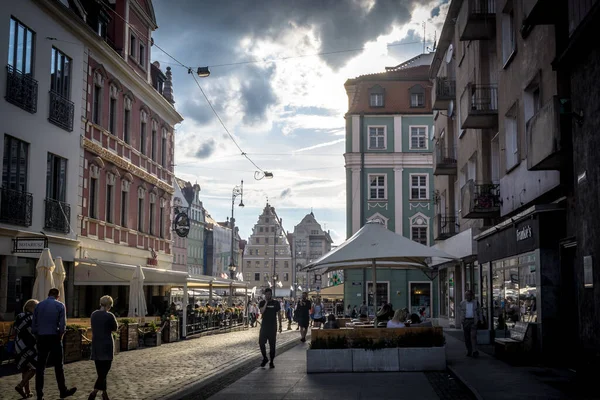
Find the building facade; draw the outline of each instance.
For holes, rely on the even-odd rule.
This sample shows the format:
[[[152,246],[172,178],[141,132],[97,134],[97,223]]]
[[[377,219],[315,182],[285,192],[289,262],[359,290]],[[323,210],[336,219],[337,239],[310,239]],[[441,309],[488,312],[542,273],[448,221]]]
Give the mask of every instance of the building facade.
[[[190,274],[195,271],[188,270],[188,238],[191,232],[192,226],[191,220],[188,235],[184,237],[178,235],[175,231],[173,234],[173,264],[172,269],[176,271],[190,272]],[[172,212],[171,217],[173,222],[180,213],[185,213],[190,219],[189,210],[190,206],[182,190],[185,185],[185,182],[177,178],[174,187],[175,190],[172,199]]]
[[[191,275],[205,275],[204,267],[205,249],[205,211],[202,203],[199,198],[201,187],[197,183],[193,185],[189,182],[185,182],[181,180],[177,179],[177,183],[181,186],[181,190],[188,205],[187,211],[190,222],[190,229],[186,239],[187,243],[186,251],[187,253],[186,262],[187,266],[186,271]]]
[[[127,288],[125,284],[112,286],[109,292],[100,283],[111,279],[107,270],[122,265],[137,265],[165,270],[172,270],[171,203],[174,190],[173,155],[174,145],[174,125],[183,120],[174,107],[170,68],[163,74],[158,63],[150,64],[151,32],[157,28],[152,1],[118,0],[112,4],[105,1],[85,3],[86,20],[72,21],[81,37],[85,37],[83,76],[84,83],[83,98],[85,103],[81,136],[83,150],[80,162],[80,201],[78,230],[80,234],[79,262],[93,268],[98,277],[92,280],[91,275],[81,274],[74,295],[74,314],[86,315],[96,308],[97,300],[101,295],[108,294],[123,300],[115,308],[126,309]],[[166,286],[157,284],[145,286],[150,313],[165,297]]]
[[[53,257],[61,257],[67,272],[65,287],[70,287],[66,296],[67,306],[71,305],[73,273],[73,265],[78,245],[77,216],[80,144],[78,135],[82,113],[86,108],[81,96],[85,89],[84,70],[87,62],[82,51],[82,39],[63,21],[72,11],[63,6],[46,7],[42,2],[27,1],[4,3],[0,13],[0,28],[5,34],[0,42],[0,53],[6,57],[7,65],[5,72],[0,75],[0,89],[5,95],[0,102],[0,115],[3,122],[2,145],[0,153],[3,165],[2,184],[0,190],[0,316],[9,320],[21,310],[24,302],[31,298],[35,275],[35,265],[44,246],[49,247]]]
[[[331,251],[332,241],[331,237],[328,231],[323,230],[321,225],[316,219],[312,210],[311,213],[307,214],[298,225],[294,227],[293,235],[291,235],[291,244],[294,263],[296,267],[295,276],[295,281],[296,285],[302,287],[303,291],[317,290],[317,286],[322,287],[328,286],[326,276],[321,277],[321,281],[315,282],[315,273],[305,272],[301,271],[306,265]]]
[[[430,139],[433,129],[430,86],[428,73],[433,54],[423,54],[395,67],[387,68],[386,72],[358,77],[347,81],[345,86],[349,101],[349,107],[346,117],[346,153],[347,237],[351,236],[369,220],[380,219],[390,230],[428,246],[433,244],[433,229],[434,206],[437,196],[433,186],[432,149]],[[397,271],[383,270],[378,274],[377,291],[378,295],[377,304],[392,303],[396,307],[426,308],[431,317],[436,295],[435,284],[421,271]],[[360,304],[365,299],[371,304],[372,283],[367,281],[367,272],[360,271],[345,271],[345,298]]]
[[[283,221],[278,216],[274,207],[267,203],[256,223],[245,247],[244,262],[244,281],[248,282],[250,286],[256,286],[258,293],[270,286],[277,297],[289,297],[292,283],[292,258],[290,246],[283,225]]]

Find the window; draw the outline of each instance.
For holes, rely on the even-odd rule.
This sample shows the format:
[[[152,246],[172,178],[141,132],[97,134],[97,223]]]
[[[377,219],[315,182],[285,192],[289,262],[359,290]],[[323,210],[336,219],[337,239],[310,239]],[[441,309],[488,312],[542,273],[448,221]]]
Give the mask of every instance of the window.
[[[256,237],[258,238],[255,238],[255,244],[260,244],[260,238]]]
[[[128,192],[122,190],[121,195],[121,226],[123,227],[127,227],[127,221],[128,201]]]
[[[106,22],[104,21],[99,20],[97,26],[97,34],[103,38],[106,38],[106,34],[107,28]]]
[[[160,207],[159,222],[159,236],[160,238],[164,238],[164,211],[165,207],[163,206]]]
[[[263,227],[260,227],[259,230],[261,232],[263,232]]]
[[[110,99],[109,108],[109,130],[113,135],[116,134],[116,107],[117,101],[116,99],[111,97]]]
[[[269,243],[269,239],[267,236],[265,239],[265,244],[268,244]]]
[[[51,67],[51,91],[67,99],[70,99],[70,68],[72,60],[53,46],[52,50]]]
[[[410,126],[410,149],[428,149],[427,136],[427,126]]]
[[[143,223],[144,215],[144,199],[139,197],[138,202],[138,230],[139,232],[143,232],[143,227],[144,227]]]
[[[269,223],[269,218],[266,218],[265,221],[267,223]]]
[[[424,93],[415,93],[411,94],[411,107],[413,108],[424,107]]]
[[[256,268],[260,267],[260,261],[255,261],[255,266]]]
[[[144,67],[145,65],[145,56],[146,58],[145,51],[145,47],[144,45],[140,43],[139,50],[139,64]]]
[[[134,35],[131,35],[130,38],[130,56],[133,58],[137,57],[136,56],[136,39]]]
[[[270,228],[271,232],[275,232],[275,227],[274,226]]]
[[[113,222],[113,210],[114,206],[113,201],[113,192],[114,186],[109,184],[108,184],[106,188],[106,222],[111,223]]]
[[[260,281],[260,273],[255,273],[254,276],[254,280],[256,281]]]
[[[410,219],[411,229],[411,240],[424,245],[428,246],[428,219],[422,214],[418,213]]]
[[[97,85],[94,85],[93,93],[93,97],[92,122],[97,125],[100,125],[101,119],[101,114],[100,116],[101,111],[102,91],[101,87]]]
[[[123,139],[125,143],[129,144],[130,140],[130,110],[126,109],[124,111],[124,120],[123,135]]]
[[[523,98],[524,102],[524,119],[526,124],[531,118],[537,114],[541,107],[541,94],[539,84],[536,80],[536,82],[532,83],[525,89]]]
[[[284,280],[285,282],[289,281],[289,273],[285,272],[287,273],[284,273]]]
[[[518,164],[519,160],[518,130],[516,111],[517,111],[517,105],[515,104],[505,116],[504,120],[505,140],[506,168],[507,171],[511,169]]]
[[[96,219],[97,217],[97,193],[98,179],[96,178],[90,178],[89,195],[89,217],[92,218]]]
[[[153,129],[151,135],[151,159],[154,161],[156,161],[156,137],[157,133],[155,129]]]
[[[35,39],[35,33],[20,22],[12,17],[10,21],[9,45],[8,64],[19,73],[33,75],[33,56]]]
[[[142,121],[140,125],[141,126],[140,131],[140,150],[141,154],[145,154],[146,150],[146,123]]]
[[[385,127],[370,127],[368,128],[369,132],[369,149],[382,150],[386,148],[386,131]]]
[[[275,238],[275,244],[279,244],[279,238]]]
[[[289,262],[288,261],[284,261],[284,268],[289,268]]]
[[[428,175],[410,175],[411,181],[410,179],[411,195],[411,200],[423,200],[428,199],[428,185],[427,181]]]
[[[369,175],[370,187],[369,200],[377,200],[386,199],[386,175]]]
[[[516,50],[515,32],[514,19],[514,12],[512,9],[510,12],[502,14],[502,54],[504,67],[506,67],[511,59]]]
[[[369,101],[370,107],[384,107],[384,97],[385,91],[381,86],[377,85],[375,85],[375,86],[369,89]]]
[[[46,198],[59,201],[64,202],[66,198],[66,187],[67,159],[58,156],[48,152],[47,159],[47,177]]]
[[[155,226],[154,219],[155,203],[151,201],[149,207],[149,234],[154,236],[155,235],[154,224]]]
[[[161,140],[161,164],[163,168],[167,168],[167,138],[166,131],[163,130],[163,132]]]

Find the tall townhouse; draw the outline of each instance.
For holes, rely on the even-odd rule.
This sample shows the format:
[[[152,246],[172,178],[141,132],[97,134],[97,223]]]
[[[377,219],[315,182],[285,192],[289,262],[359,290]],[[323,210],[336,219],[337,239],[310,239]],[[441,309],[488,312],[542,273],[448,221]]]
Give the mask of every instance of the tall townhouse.
[[[432,150],[430,138],[433,128],[430,83],[428,74],[433,54],[423,54],[395,67],[387,68],[386,72],[362,76],[346,81],[345,86],[350,106],[346,115],[346,153],[347,237],[351,236],[370,220],[379,220],[391,230],[424,245],[433,245],[434,204],[436,195],[433,185]],[[377,291],[378,295],[377,304],[391,303],[396,307],[407,307],[415,312],[424,307],[429,317],[437,315],[436,283],[419,270],[404,271],[392,270],[383,270],[378,274]],[[353,282],[345,286],[345,298],[359,303],[364,300],[372,304],[372,282],[368,281],[370,274],[363,270],[353,270],[344,272],[346,282]]]
[[[169,285],[186,282],[187,272],[159,272],[172,269],[171,203],[174,189],[173,159],[174,125],[182,121],[181,115],[175,110],[170,68],[164,74],[157,63],[150,64],[151,32],[157,28],[152,2],[148,0],[83,1],[85,18],[70,17],[71,25],[84,40],[83,91],[84,108],[81,127],[81,143],[83,148],[80,164],[79,218],[80,246],[75,270],[74,313],[80,316],[87,315],[96,308],[100,295],[109,294],[117,299],[114,309],[122,315],[128,308],[128,292],[133,266],[142,265],[145,277],[145,293],[150,315],[160,312],[164,305]]]
[[[528,19],[534,30],[547,25],[554,26],[559,51],[554,65],[559,75],[560,96],[559,97],[561,126],[551,125],[546,129],[545,139],[553,138],[553,142],[544,142],[543,151],[549,155],[558,155],[563,159],[562,180],[568,191],[565,207],[567,211],[567,231],[559,249],[561,269],[560,315],[571,315],[571,322],[561,345],[561,355],[566,365],[577,370],[583,385],[589,385],[595,392],[597,372],[600,368],[600,317],[600,270],[597,266],[600,258],[600,230],[597,225],[600,218],[600,137],[598,133],[600,122],[598,112],[600,99],[598,85],[600,78],[600,45],[596,39],[600,31],[600,2],[596,0],[590,1],[573,1],[561,0],[553,7],[548,7],[540,1],[533,1]]]
[[[205,273],[204,269],[205,247],[205,211],[199,197],[199,193],[202,188],[197,183],[193,185],[189,182],[186,182],[176,178],[177,185],[181,188],[184,198],[188,205],[187,214],[189,219],[190,227],[186,241],[186,262],[187,266],[186,271],[191,275],[202,275]]]
[[[472,289],[482,305],[487,329],[480,329],[480,340],[486,342],[505,335],[519,322],[527,324],[528,334],[534,338],[533,352],[552,352],[551,358],[557,358],[565,336],[556,329],[565,310],[567,282],[561,282],[560,242],[566,237],[565,216],[567,187],[560,181],[564,163],[557,150],[561,142],[561,101],[565,88],[553,66],[558,46],[553,25],[532,24],[532,11],[539,2],[496,0],[453,0],[450,7],[431,69],[436,112],[436,186],[441,194],[450,193],[439,205],[440,222],[436,227],[436,246],[460,258],[460,265],[439,265],[441,314],[451,326],[459,323],[455,311],[466,289]],[[455,93],[445,89],[455,85]]]
[[[181,225],[184,229],[175,229],[173,236],[173,259],[172,270],[179,271],[187,272],[191,275],[197,273],[192,268],[188,269],[188,238],[192,230],[192,224],[189,211],[190,207],[189,203],[182,190],[185,186],[186,182],[176,178],[174,188],[175,190],[172,199],[172,213],[171,217],[175,227]]]
[[[77,216],[80,144],[78,135],[83,106],[82,100],[84,60],[81,41],[63,19],[72,12],[66,7],[47,7],[41,2],[25,0],[17,2],[5,2],[0,9],[0,31],[4,33],[0,42],[0,53],[4,58],[6,67],[0,77],[0,90],[3,95],[0,101],[0,119],[3,125],[0,152],[3,167],[0,191],[0,317],[10,321],[22,308],[24,302],[31,298],[36,271],[35,266],[43,247],[49,247],[53,257],[61,257],[67,272],[66,287],[73,281],[73,264],[79,243],[77,239]],[[68,310],[72,302],[72,289],[66,295]]]
[[[266,287],[271,287],[275,296],[280,297],[289,297],[292,283],[292,258],[287,236],[283,227],[282,220],[277,214],[274,207],[267,203],[256,223],[245,247],[244,264],[244,281],[257,288],[257,293],[261,293]]]
[[[305,216],[299,224],[294,227],[294,231],[291,240],[292,252],[296,269],[296,283],[302,287],[303,291],[308,291],[315,290],[317,286],[322,287],[327,286],[325,276],[322,277],[320,282],[316,282],[314,273],[301,271],[307,264],[317,259],[331,251],[332,240],[329,232],[324,230],[312,211]]]

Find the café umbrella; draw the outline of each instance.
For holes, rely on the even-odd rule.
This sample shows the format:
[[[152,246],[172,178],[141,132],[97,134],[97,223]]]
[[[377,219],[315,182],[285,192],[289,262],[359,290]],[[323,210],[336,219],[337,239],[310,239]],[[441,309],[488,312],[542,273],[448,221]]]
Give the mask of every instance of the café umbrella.
[[[315,261],[310,263],[306,267],[307,271],[325,273],[341,270],[372,268],[372,282],[377,282],[376,273],[378,268],[403,269],[420,269],[430,277],[437,271],[427,263],[434,257],[443,259],[456,260],[455,257],[435,248],[426,246],[388,230],[383,221],[373,220],[368,222],[350,238],[336,248]],[[377,313],[377,285],[373,285],[373,293],[374,309]]]
[[[147,313],[147,309],[145,297],[144,292],[144,283],[145,277],[141,266],[138,265],[135,270],[131,279],[130,283],[129,304],[128,317],[145,317]]]
[[[66,304],[66,294],[64,288],[64,282],[66,278],[66,272],[61,257],[56,257],[54,261],[55,265],[54,271],[52,273],[53,280],[55,286],[59,291],[61,299],[60,301]]]
[[[53,272],[55,268],[55,264],[53,260],[49,248],[44,248],[36,265],[36,277],[33,288],[32,298],[37,299],[39,301],[45,300],[48,296],[50,289],[55,288],[55,285],[53,277]]]

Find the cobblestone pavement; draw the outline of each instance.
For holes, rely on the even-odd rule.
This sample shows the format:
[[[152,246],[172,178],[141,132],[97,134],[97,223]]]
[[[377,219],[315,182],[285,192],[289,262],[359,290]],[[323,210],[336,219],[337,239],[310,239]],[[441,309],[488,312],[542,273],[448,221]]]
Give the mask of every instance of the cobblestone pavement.
[[[112,368],[108,376],[108,392],[112,400],[145,400],[165,398],[180,388],[200,382],[206,378],[235,367],[241,362],[255,358],[258,354],[258,327],[244,331],[240,331],[202,337],[160,346],[119,353],[114,359]],[[94,362],[88,360],[65,364],[65,371],[67,386],[75,386],[79,389],[73,399],[86,399],[94,384],[96,375]],[[17,374],[0,378],[0,400],[20,399],[14,388],[20,379]],[[47,368],[45,378],[45,400],[59,399],[53,368]],[[297,330],[285,331],[277,337],[278,347],[299,340],[299,334]],[[31,383],[34,392],[34,379]]]

